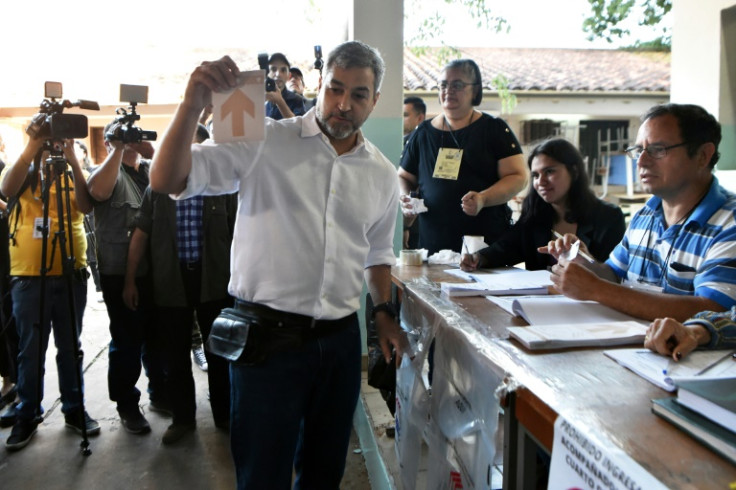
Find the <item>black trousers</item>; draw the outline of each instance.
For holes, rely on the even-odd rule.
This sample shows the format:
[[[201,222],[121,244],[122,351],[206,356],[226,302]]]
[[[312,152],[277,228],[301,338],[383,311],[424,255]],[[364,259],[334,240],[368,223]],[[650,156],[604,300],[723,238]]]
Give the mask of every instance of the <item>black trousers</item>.
[[[13,383],[17,383],[17,363],[19,338],[12,312],[12,299],[10,291],[10,266],[8,232],[8,218],[3,216],[0,220],[0,237],[4,237],[0,242],[0,376],[9,378]]]
[[[201,284],[201,264],[182,265],[182,275],[186,297],[186,307],[159,307],[159,322],[163,333],[165,348],[167,391],[172,403],[174,423],[189,424],[195,421],[196,406],[191,356],[193,315],[195,314],[205,343],[210,333],[212,324],[222,309],[233,305],[233,300],[230,296],[216,301],[200,302]],[[205,350],[208,366],[207,372],[210,395],[210,404],[216,426],[225,427],[229,426],[230,406],[230,394],[229,363],[224,359]]]

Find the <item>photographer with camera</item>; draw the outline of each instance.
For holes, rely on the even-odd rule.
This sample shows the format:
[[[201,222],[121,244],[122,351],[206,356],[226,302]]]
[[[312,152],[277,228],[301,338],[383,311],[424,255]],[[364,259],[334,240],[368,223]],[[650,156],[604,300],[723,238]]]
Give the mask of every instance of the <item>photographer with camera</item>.
[[[7,450],[20,450],[28,444],[41,420],[42,383],[46,349],[50,332],[53,327],[62,407],[67,427],[88,435],[98,434],[101,426],[83,410],[81,357],[77,357],[79,353],[79,336],[87,297],[86,240],[83,224],[84,213],[90,212],[91,206],[83,171],[76,157],[72,139],[47,140],[39,133],[32,134],[29,142],[15,164],[5,169],[0,176],[0,191],[13,201],[10,213],[10,268],[13,311],[19,336],[18,377],[17,389],[20,403],[16,408],[16,422],[6,442]],[[58,209],[57,188],[64,192],[68,191],[69,213],[72,223],[70,239],[74,249],[73,282],[74,311],[70,307],[68,283],[62,267],[64,249],[59,244],[58,235],[52,239],[60,219],[65,223],[68,216]],[[44,209],[43,189],[48,189],[48,235],[46,244],[42,232]],[[65,168],[58,169],[52,158],[46,159],[49,149],[60,157],[56,161],[64,163]],[[51,249],[45,264],[41,264],[45,245]],[[63,188],[54,186],[60,178]],[[73,321],[71,311],[77,314]]]
[[[89,192],[93,199],[98,265],[104,301],[109,315],[111,340],[109,348],[108,386],[110,399],[115,402],[124,428],[130,433],[141,434],[150,432],[150,426],[139,408],[140,392],[136,387],[143,365],[149,380],[150,409],[167,415],[171,413],[166,394],[162,342],[158,330],[152,298],[152,279],[145,266],[138,271],[137,284],[140,294],[140,301],[136,310],[128,309],[123,300],[123,294],[128,248],[136,214],[140,207],[144,192],[149,182],[149,171],[153,148],[150,142],[136,139],[137,129],[124,117],[115,119],[104,128],[105,144],[108,154],[105,160],[88,178]],[[134,141],[124,142],[132,136]]]
[[[306,110],[304,100],[300,95],[287,89],[286,85],[288,80],[291,78],[290,65],[286,57],[281,53],[273,53],[268,60],[268,65],[267,76],[274,84],[266,83],[266,107],[265,112],[266,116],[276,120],[293,117],[305,114]]]

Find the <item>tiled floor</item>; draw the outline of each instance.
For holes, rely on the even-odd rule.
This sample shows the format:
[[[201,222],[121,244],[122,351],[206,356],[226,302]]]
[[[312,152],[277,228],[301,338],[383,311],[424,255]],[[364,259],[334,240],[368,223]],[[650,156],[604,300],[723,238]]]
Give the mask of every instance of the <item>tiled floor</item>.
[[[82,344],[84,352],[86,409],[101,425],[101,434],[88,440],[91,455],[84,457],[80,450],[81,437],[66,428],[58,399],[58,386],[53,341],[49,346],[46,365],[44,406],[45,418],[29,445],[20,451],[10,454],[3,446],[12,429],[0,429],[0,488],[4,490],[39,489],[47,490],[79,488],[112,490],[123,489],[163,490],[184,488],[191,489],[231,489],[235,487],[234,470],[230,455],[228,434],[214,427],[207,397],[207,374],[193,365],[197,397],[197,431],[173,446],[161,446],[161,437],[172,420],[150,412],[145,394],[146,378],[142,375],[137,386],[144,394],[141,400],[142,409],[151,425],[152,433],[144,435],[132,435],[123,430],[113,402],[109,400],[107,391],[108,319],[104,304],[97,301],[99,297],[92,286],[89,294],[82,335]],[[342,488],[360,490],[371,489],[359,441],[354,433],[347,457],[347,468]]]
[[[114,405],[108,398],[107,386],[108,320],[105,307],[92,287],[89,294],[82,336],[84,353],[86,404],[87,411],[102,425],[101,435],[90,438],[91,456],[81,456],[79,436],[65,428],[58,400],[58,388],[53,341],[49,347],[46,366],[44,407],[45,417],[30,445],[15,454],[0,448],[0,487],[4,490],[90,488],[110,490],[125,489],[168,489],[172,488],[217,489],[234,488],[235,478],[229,451],[229,435],[214,427],[206,396],[207,382],[206,373],[193,366],[197,395],[197,432],[171,447],[161,446],[160,438],[171,420],[148,411],[147,396],[142,398],[142,408],[152,427],[151,434],[137,436],[126,433],[122,428]],[[342,488],[360,490],[402,488],[394,438],[387,435],[386,429],[393,426],[394,421],[378,390],[368,386],[364,375],[360,407],[356,413],[355,432],[347,457],[347,466]],[[427,460],[425,444],[415,488],[426,488]],[[0,429],[0,445],[10,435],[10,428]],[[146,377],[142,376],[138,384],[139,389],[145,393]]]

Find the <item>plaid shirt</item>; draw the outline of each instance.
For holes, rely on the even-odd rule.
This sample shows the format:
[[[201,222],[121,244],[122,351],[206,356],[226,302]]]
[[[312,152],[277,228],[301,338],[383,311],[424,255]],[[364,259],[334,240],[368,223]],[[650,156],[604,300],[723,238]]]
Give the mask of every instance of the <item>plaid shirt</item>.
[[[188,199],[176,201],[177,239],[178,254],[180,262],[195,262],[200,260],[202,247],[202,228],[203,196],[195,196]]]

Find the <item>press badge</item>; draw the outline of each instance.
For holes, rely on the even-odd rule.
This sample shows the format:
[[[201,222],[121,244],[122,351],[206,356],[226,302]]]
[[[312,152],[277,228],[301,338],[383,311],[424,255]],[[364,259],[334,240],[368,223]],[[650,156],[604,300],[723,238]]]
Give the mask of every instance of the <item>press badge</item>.
[[[463,153],[463,149],[447,148],[440,148],[437,158],[433,175],[433,178],[438,178],[452,180],[457,180],[459,173],[460,166]]]
[[[34,224],[32,236],[35,239],[42,239],[43,237],[42,231],[44,224],[44,217],[38,217],[34,219]],[[51,226],[52,220],[49,218],[48,223],[49,229]]]

